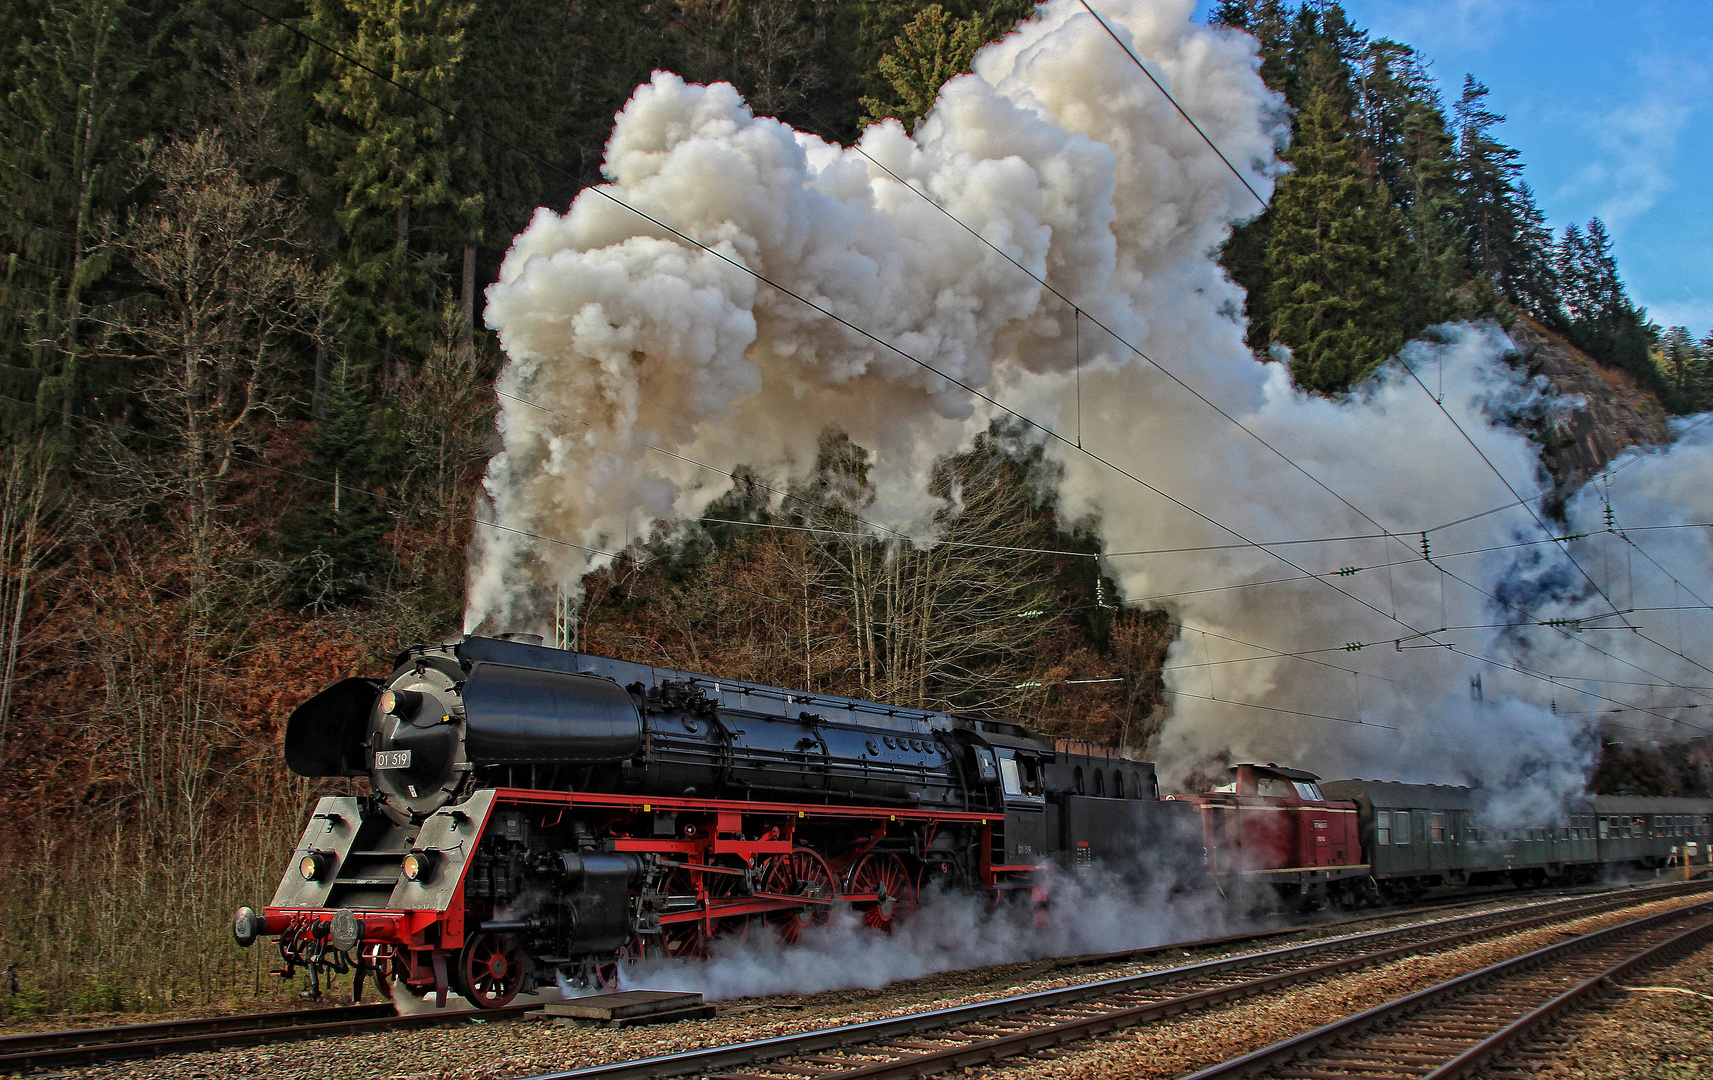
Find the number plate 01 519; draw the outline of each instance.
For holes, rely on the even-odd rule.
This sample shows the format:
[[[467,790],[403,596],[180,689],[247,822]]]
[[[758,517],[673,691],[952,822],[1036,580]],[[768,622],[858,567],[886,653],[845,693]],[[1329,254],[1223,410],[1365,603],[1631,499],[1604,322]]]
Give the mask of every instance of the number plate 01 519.
[[[374,769],[408,769],[411,764],[412,750],[397,750],[395,751],[377,751],[374,756]]]

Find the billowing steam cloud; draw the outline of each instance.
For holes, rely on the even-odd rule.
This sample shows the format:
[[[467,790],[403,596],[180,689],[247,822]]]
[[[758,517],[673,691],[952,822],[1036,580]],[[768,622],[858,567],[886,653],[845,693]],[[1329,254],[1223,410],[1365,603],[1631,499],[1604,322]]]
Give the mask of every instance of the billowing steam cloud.
[[[498,522],[608,551],[658,518],[689,512],[719,489],[706,472],[646,448],[651,444],[721,466],[801,462],[830,422],[876,453],[886,490],[875,514],[906,524],[922,509],[924,468],[963,440],[977,404],[966,391],[732,266],[736,260],[943,373],[1001,396],[1030,374],[1061,376],[1077,366],[1071,312],[1056,297],[867,158],[880,163],[1131,341],[1146,341],[1154,321],[1178,322],[1186,305],[1204,325],[1221,323],[1201,289],[1234,297],[1206,256],[1232,219],[1255,208],[1252,198],[1090,16],[1074,5],[1057,4],[978,57],[977,74],[953,80],[914,139],[894,121],[867,130],[860,144],[868,158],[751,114],[730,85],[696,86],[660,73],[623,110],[609,145],[606,170],[615,197],[716,249],[699,251],[593,191],[581,194],[565,216],[541,210],[506,259],[486,313],[511,359],[499,389],[543,408],[502,398],[505,448],[488,473]],[[1188,3],[1114,5],[1114,14],[1189,110],[1209,118],[1210,133],[1238,163],[1272,160],[1276,101],[1259,80],[1246,40],[1190,24]],[[484,529],[468,621],[506,628],[529,620],[552,582],[574,582],[587,563],[585,552]],[[1062,379],[1049,377],[1036,394],[1053,394]],[[1222,353],[1237,339],[1224,322]]]
[[[642,534],[655,519],[694,515],[726,482],[673,454],[726,469],[741,463],[788,472],[811,461],[819,432],[834,424],[875,453],[881,493],[869,516],[891,527],[921,529],[927,468],[989,422],[993,410],[924,364],[1003,401],[1253,541],[1387,535],[1259,550],[1063,443],[1048,444],[1066,468],[1067,508],[1098,513],[1110,552],[1223,545],[1223,550],[1111,556],[1105,564],[1131,601],[1160,596],[1189,626],[1169,658],[1174,717],[1157,750],[1170,775],[1205,766],[1215,754],[1293,762],[1330,774],[1480,783],[1542,807],[1580,787],[1594,749],[1585,713],[1657,694],[1661,708],[1623,718],[1656,734],[1672,727],[1676,706],[1712,700],[1665,684],[1707,685],[1705,671],[1630,632],[1560,630],[1533,624],[1612,610],[1563,548],[1616,600],[1619,537],[1604,532],[1604,496],[1587,493],[1571,502],[1572,531],[1596,534],[1564,545],[1517,506],[1428,534],[1434,565],[1421,559],[1421,532],[1539,493],[1536,447],[1499,420],[1514,413],[1561,407],[1503,361],[1509,345],[1495,328],[1455,327],[1404,354],[1445,406],[1396,365],[1350,403],[1298,395],[1281,364],[1257,364],[1242,344],[1241,295],[1209,254],[1257,202],[1081,5],[1054,0],[1015,33],[982,51],[913,135],[892,121],[864,132],[860,155],[751,113],[730,85],[694,86],[658,73],[619,114],[605,164],[613,197],[714,249],[704,252],[591,189],[561,215],[542,209],[508,254],[486,312],[511,360],[500,379],[504,447],[487,474],[495,528],[479,530],[467,627],[522,630],[540,621],[555,584],[573,586],[592,560]],[[1285,131],[1279,102],[1259,80],[1252,40],[1192,23],[1190,0],[1112,0],[1102,13],[1263,196]],[[1693,442],[1619,472],[1611,487],[1620,522],[1707,521],[1706,443]],[[922,197],[922,193],[1213,401],[1351,503],[1347,506],[1089,322]],[[1705,536],[1662,531],[1655,556],[1706,597]],[[1636,608],[1675,586],[1635,565]],[[1686,613],[1685,652],[1704,660],[1705,611]],[[858,334],[733,264],[779,283],[900,351]],[[1517,491],[1513,494],[1445,415],[1455,419]]]

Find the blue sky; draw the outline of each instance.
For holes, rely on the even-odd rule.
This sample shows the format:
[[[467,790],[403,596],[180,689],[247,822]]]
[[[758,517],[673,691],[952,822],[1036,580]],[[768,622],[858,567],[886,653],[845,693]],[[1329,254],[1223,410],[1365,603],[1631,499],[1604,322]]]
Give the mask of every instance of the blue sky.
[[[1521,150],[1526,179],[1555,229],[1599,215],[1613,232],[1619,265],[1633,297],[1661,325],[1687,324],[1699,337],[1713,330],[1713,0],[1666,0],[1632,3],[1621,0],[1345,0],[1344,7],[1358,28],[1412,45],[1428,59],[1449,105],[1459,95],[1466,72],[1490,86],[1489,108],[1508,117],[1496,136]]]

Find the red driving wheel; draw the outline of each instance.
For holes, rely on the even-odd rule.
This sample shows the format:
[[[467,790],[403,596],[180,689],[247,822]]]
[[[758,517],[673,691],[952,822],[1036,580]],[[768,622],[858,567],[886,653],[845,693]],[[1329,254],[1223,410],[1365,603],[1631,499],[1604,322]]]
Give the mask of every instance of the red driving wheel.
[[[763,874],[761,891],[772,896],[794,896],[814,899],[822,902],[800,905],[768,913],[767,920],[786,944],[796,944],[808,927],[826,924],[831,914],[831,901],[837,896],[837,890],[832,872],[822,857],[811,849],[799,848],[789,853],[773,857]]]
[[[743,918],[721,918],[710,915],[703,919],[689,920],[662,925],[661,943],[667,955],[676,958],[699,959],[706,958],[714,940],[724,938],[741,938],[747,925]],[[708,872],[686,866],[674,868],[668,880],[667,893],[677,896],[697,895],[700,905],[718,907],[714,902],[737,893],[741,877],[734,873]]]
[[[850,873],[848,892],[854,894],[878,894],[878,901],[862,903],[859,907],[865,927],[890,933],[894,926],[915,909],[918,893],[914,879],[901,859],[896,855],[883,853],[865,856]]]
[[[497,1009],[509,1004],[521,989],[525,973],[526,959],[516,938],[510,935],[480,933],[468,939],[458,958],[456,968],[457,990],[478,1008]]]

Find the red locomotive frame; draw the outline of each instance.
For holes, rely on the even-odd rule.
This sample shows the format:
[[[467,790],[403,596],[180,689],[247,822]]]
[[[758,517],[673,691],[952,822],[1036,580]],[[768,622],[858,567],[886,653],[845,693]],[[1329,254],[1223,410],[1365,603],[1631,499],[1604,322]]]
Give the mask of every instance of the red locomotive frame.
[[[870,928],[883,932],[914,908],[933,866],[914,859],[918,867],[876,846],[908,835],[953,830],[980,840],[979,882],[993,894],[1030,885],[1035,865],[1001,863],[1005,814],[996,812],[656,797],[499,787],[479,819],[468,821],[475,851],[491,834],[490,825],[503,811],[528,811],[544,828],[556,825],[570,812],[599,827],[604,852],[642,856],[669,870],[673,884],[670,907],[650,913],[622,958],[704,956],[715,937],[741,935],[750,921],[767,922],[789,945],[810,926],[827,920],[835,904],[849,904]],[[256,935],[278,936],[287,976],[300,963],[315,971],[317,961],[342,952],[357,956],[353,990],[359,996],[366,976],[383,988],[394,979],[443,1003],[450,987],[481,995],[490,986],[493,1006],[516,992],[508,971],[525,960],[494,926],[496,915],[467,890],[473,858],[459,863],[459,879],[444,908],[428,909],[351,908],[359,945],[339,941],[338,913],[324,906],[268,905],[257,920]],[[591,972],[599,984],[613,984],[618,958]],[[672,835],[655,835],[657,814],[673,815]],[[454,982],[451,962],[469,968]],[[841,837],[837,850],[827,850],[827,836]]]

